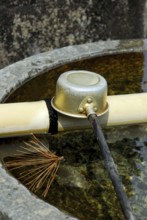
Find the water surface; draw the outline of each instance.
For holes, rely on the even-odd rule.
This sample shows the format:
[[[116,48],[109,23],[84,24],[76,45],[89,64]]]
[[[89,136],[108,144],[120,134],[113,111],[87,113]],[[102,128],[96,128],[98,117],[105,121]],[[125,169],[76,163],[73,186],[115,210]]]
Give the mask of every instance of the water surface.
[[[65,159],[61,165],[56,179],[51,187],[48,195],[46,201],[67,212],[81,220],[121,220],[123,217],[113,187],[105,169],[99,148],[91,130],[81,131],[67,132],[52,136],[45,136],[39,137],[43,142],[59,155],[63,155]],[[7,102],[31,101],[43,99],[54,96],[56,81],[60,74],[69,70],[85,70],[97,72],[105,77],[108,83],[109,93],[111,95],[134,93],[138,93],[146,91],[147,74],[146,69],[146,53],[140,53],[131,53],[111,55],[80,61],[62,66],[52,70],[38,77],[25,84],[15,92],[8,98]],[[122,127],[105,129],[104,132],[115,162],[117,165],[134,213],[138,218],[143,220],[147,219],[147,132],[147,125],[138,125],[129,127]],[[1,158],[7,158],[12,152],[12,148],[16,150],[22,143],[23,138],[10,138],[1,140]],[[15,172],[14,175],[19,178],[19,172]],[[41,190],[36,194],[41,197]]]

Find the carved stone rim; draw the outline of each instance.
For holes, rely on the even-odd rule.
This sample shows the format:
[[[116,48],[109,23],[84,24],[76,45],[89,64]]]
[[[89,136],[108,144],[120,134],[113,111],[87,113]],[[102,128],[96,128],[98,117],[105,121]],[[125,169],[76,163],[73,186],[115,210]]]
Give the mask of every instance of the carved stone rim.
[[[27,81],[52,69],[58,67],[67,63],[71,63],[80,60],[88,59],[94,57],[105,55],[122,53],[129,52],[136,52],[143,51],[147,49],[147,40],[136,40],[118,41],[120,40],[113,41],[107,40],[109,41],[102,41],[74,46],[70,46],[50,51],[32,56],[25,59],[17,62],[6,67],[0,70],[0,99],[3,103],[9,95],[15,90],[22,85]],[[65,220],[67,216],[54,207],[38,199],[31,194],[23,185],[19,184],[17,180],[10,176],[2,166],[0,163],[0,179],[2,182],[2,188],[0,192],[0,196],[2,203],[0,203],[1,211],[3,211],[14,219],[18,220],[20,219],[25,220],[27,217],[35,219],[42,219],[42,215],[41,212],[48,213],[47,216],[43,216],[44,220],[46,219],[55,220]],[[69,220],[73,220],[76,218],[68,217]],[[27,208],[30,207],[30,209]],[[37,212],[34,211],[37,210]]]
[[[0,100],[5,101],[8,96],[15,90],[22,85],[27,81],[52,69],[63,65],[69,63],[75,62],[75,61],[87,59],[104,55],[115,54],[121,53],[128,52],[142,51],[146,49],[146,40],[122,40],[124,41],[116,40],[114,41],[108,40],[106,41],[102,41],[66,47],[34,55],[12,64],[0,70],[0,79],[1,83],[0,88]]]

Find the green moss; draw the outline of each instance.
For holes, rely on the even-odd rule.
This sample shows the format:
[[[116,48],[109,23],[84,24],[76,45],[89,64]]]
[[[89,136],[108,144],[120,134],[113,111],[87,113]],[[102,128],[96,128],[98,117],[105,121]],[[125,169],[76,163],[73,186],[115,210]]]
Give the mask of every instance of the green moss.
[[[110,220],[122,220],[123,218],[119,203],[116,196],[111,182],[105,169],[99,148],[95,139],[91,131],[81,132],[78,131],[70,133],[68,132],[63,134],[42,138],[39,139],[44,142],[47,146],[50,145],[50,149],[58,155],[63,155],[65,160],[61,164],[55,180],[53,183],[45,200],[54,205],[60,209],[69,213],[81,220]],[[145,172],[142,168],[143,159],[142,158],[142,150],[144,150],[143,144],[138,145],[136,139],[130,139],[126,138],[114,143],[108,143],[115,162],[116,163],[121,177],[126,191],[134,211],[137,216],[143,218],[146,207],[145,201],[146,183],[146,177]],[[20,139],[13,141],[17,147],[21,143]],[[20,170],[13,172],[13,173],[18,179]],[[36,194],[43,199],[41,195],[44,187]],[[147,166],[147,164],[144,166],[144,170]],[[10,140],[8,144],[12,144]],[[141,202],[143,206],[139,206]]]

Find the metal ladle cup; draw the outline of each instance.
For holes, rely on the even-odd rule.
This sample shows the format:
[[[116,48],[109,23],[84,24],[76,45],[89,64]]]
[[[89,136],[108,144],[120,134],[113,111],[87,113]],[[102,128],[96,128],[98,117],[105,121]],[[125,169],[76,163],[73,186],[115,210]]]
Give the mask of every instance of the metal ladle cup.
[[[99,116],[107,112],[108,111],[107,96],[107,83],[105,79],[100,75],[96,73],[88,71],[82,70],[78,71],[74,70],[75,71],[68,71],[60,75],[60,76],[57,81],[55,97],[52,100],[52,107],[58,112],[68,116],[79,118],[86,118],[86,108],[87,106],[91,106],[93,111],[94,112]]]

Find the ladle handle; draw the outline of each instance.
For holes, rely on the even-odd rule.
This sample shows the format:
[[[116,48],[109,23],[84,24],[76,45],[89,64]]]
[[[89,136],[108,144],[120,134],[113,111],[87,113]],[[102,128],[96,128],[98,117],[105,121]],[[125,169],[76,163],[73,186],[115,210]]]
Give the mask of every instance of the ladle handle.
[[[104,162],[108,172],[110,178],[113,184],[117,197],[118,197],[121,208],[126,220],[134,220],[136,219],[133,214],[131,209],[129,201],[127,197],[126,193],[123,188],[123,184],[122,183],[118,172],[110,151],[106,141],[102,130],[99,124],[99,122],[98,118],[96,114],[90,114],[88,117],[89,120],[92,126],[98,143],[102,154],[104,159]]]

